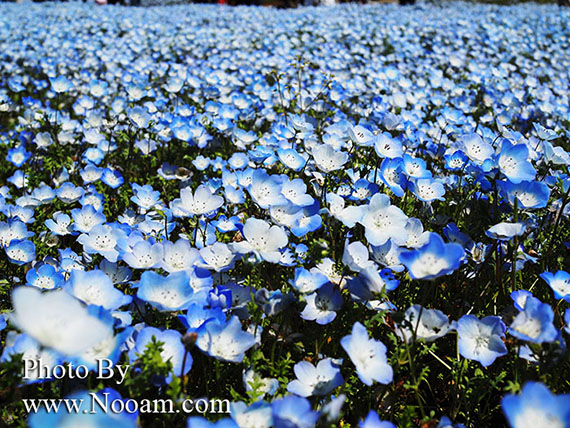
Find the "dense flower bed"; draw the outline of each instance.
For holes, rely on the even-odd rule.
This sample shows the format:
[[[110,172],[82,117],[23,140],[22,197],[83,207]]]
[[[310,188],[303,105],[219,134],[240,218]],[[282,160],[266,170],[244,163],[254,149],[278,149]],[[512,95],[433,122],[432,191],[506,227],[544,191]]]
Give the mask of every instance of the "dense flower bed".
[[[1,339],[0,414],[3,425],[40,427],[83,426],[293,427],[488,426],[570,427],[570,367],[565,341],[570,331],[569,125],[570,13],[552,6],[499,7],[450,3],[443,7],[425,4],[410,9],[387,5],[288,10],[187,6],[141,9],[70,4],[0,5],[0,319]],[[28,417],[22,399],[85,397],[91,392],[123,399],[173,399],[177,410],[168,414],[40,411]],[[186,414],[180,411],[184,398],[230,399],[231,414]],[[121,378],[101,379],[101,361],[130,367]],[[73,380],[50,370],[85,366]]]

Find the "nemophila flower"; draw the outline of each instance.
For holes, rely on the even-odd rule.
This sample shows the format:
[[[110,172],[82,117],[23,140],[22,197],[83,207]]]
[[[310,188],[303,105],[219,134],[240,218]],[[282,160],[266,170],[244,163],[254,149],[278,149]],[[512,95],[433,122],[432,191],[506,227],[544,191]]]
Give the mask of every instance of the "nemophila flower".
[[[294,279],[289,281],[290,285],[295,289],[301,293],[310,293],[315,291],[324,285],[329,281],[327,277],[314,268],[310,270],[300,267],[295,269],[295,274]]]
[[[470,159],[477,164],[481,164],[492,157],[495,152],[493,148],[490,144],[485,142],[478,134],[469,134],[464,136],[460,139],[465,148],[465,152]]]
[[[184,271],[172,273],[164,277],[153,271],[144,271],[138,284],[137,297],[140,299],[147,302],[160,311],[177,311],[187,308],[190,303],[195,290],[190,285],[190,279],[187,273]]]
[[[93,227],[100,225],[105,223],[106,219],[105,215],[100,211],[96,210],[92,205],[87,204],[80,208],[76,208],[71,211],[71,214],[73,219],[73,223],[70,227],[75,231],[83,233],[89,233]]]
[[[275,428],[313,428],[315,425],[319,417],[319,413],[312,410],[310,402],[305,398],[294,396],[286,396],[277,400],[273,401],[272,405],[273,415],[273,423]]]
[[[238,229],[237,225],[241,223],[240,219],[236,216],[231,216],[233,217],[228,218],[224,215],[220,215],[217,219],[210,223],[217,228],[219,232],[225,233],[235,231],[239,230]]]
[[[442,337],[455,328],[454,323],[450,323],[447,315],[436,309],[429,309],[425,308],[420,305],[413,305],[405,311],[405,322],[398,326],[396,333],[402,340],[409,341],[413,340],[414,336],[418,339],[424,340],[430,342]]]
[[[463,169],[469,159],[462,150],[457,150],[450,154],[445,155],[445,160],[446,162],[445,167],[452,171],[457,171]]]
[[[213,269],[217,272],[222,272],[231,269],[233,266],[235,256],[233,252],[230,250],[228,244],[217,242],[212,245],[200,249],[200,255],[204,262],[203,266],[209,269]]]
[[[64,93],[69,91],[73,86],[73,85],[72,81],[65,76],[61,75],[53,78],[50,77],[50,83],[52,88],[54,92],[58,93]]]
[[[390,204],[390,199],[387,195],[378,193],[372,196],[368,205],[364,208],[362,218],[359,222],[365,227],[365,237],[370,244],[376,246],[381,245],[391,239],[397,244],[404,245],[407,239],[407,232],[405,228],[408,218],[400,208]]]
[[[261,401],[259,401],[248,406],[245,402],[235,402],[230,405],[232,419],[234,420],[239,428],[270,428],[273,424],[271,404]]]
[[[554,293],[555,299],[563,299],[568,302],[570,302],[570,274],[562,270],[558,271],[554,274],[550,272],[545,272],[539,275],[550,286]]]
[[[149,210],[151,209],[160,202],[160,192],[153,189],[152,186],[148,185],[141,186],[135,183],[131,184],[134,194],[130,199],[133,202],[143,209]]]
[[[560,146],[554,146],[546,140],[543,144],[544,150],[544,156],[546,161],[553,164],[558,165],[570,165],[570,154],[564,150],[564,148]]]
[[[28,263],[34,260],[36,255],[36,249],[35,245],[32,241],[26,240],[12,240],[8,246],[5,251],[8,258],[12,263],[19,265],[23,265]]]
[[[97,317],[90,314],[86,307],[79,300],[62,290],[56,290],[43,293],[38,289],[33,287],[18,287],[12,291],[12,302],[14,311],[11,315],[10,320],[16,327],[36,340],[44,346],[51,348],[60,353],[67,356],[78,356],[99,344],[108,337],[113,335],[113,328]]]
[[[242,233],[245,239],[244,241],[229,244],[232,251],[244,254],[252,252],[260,258],[271,263],[275,263],[279,262],[281,255],[279,251],[288,244],[288,239],[284,230],[278,226],[272,226],[266,221],[251,217],[247,220],[243,228]]]
[[[353,271],[358,272],[367,267],[373,264],[369,259],[369,251],[367,247],[359,241],[355,241],[349,244],[347,239],[345,243],[342,262],[350,269]]]
[[[529,426],[559,427],[562,428],[570,425],[570,394],[555,395],[544,384],[536,382],[527,382],[523,387],[519,395],[509,394],[502,399],[501,405],[509,424],[513,428],[521,428]]]
[[[426,244],[429,240],[430,232],[424,231],[423,225],[419,219],[415,218],[409,218],[406,223],[405,227],[408,234],[408,238],[405,244],[406,247],[415,248],[421,247]],[[445,228],[444,231],[445,234]]]
[[[328,283],[316,289],[318,290],[305,297],[306,305],[300,315],[302,319],[313,321],[320,325],[325,325],[330,323],[336,318],[338,310],[342,307],[343,300],[339,291],[333,288],[332,284]]]
[[[402,157],[403,153],[402,143],[394,139],[388,135],[383,133],[376,136],[374,140],[374,147],[376,152],[379,157],[384,158],[388,158],[393,159]]]
[[[113,286],[113,284],[109,277],[101,270],[81,271],[83,270],[73,270],[68,280],[64,287],[66,291],[85,303],[102,307],[107,310],[115,310],[122,306],[127,305],[132,302],[132,297],[124,294]]]
[[[170,241],[164,241],[162,245],[163,257],[161,261],[161,267],[168,272],[175,272],[185,270],[189,270],[199,259],[199,253],[197,249],[191,247],[190,243],[184,239],[180,239],[174,243]]]
[[[524,144],[518,144],[514,145],[509,141],[504,138],[497,163],[501,171],[508,179],[510,181],[516,184],[522,181],[530,181],[535,179],[536,171],[528,159],[529,159],[529,152],[527,146]]]
[[[116,262],[120,255],[120,251],[127,247],[127,238],[125,232],[118,227],[104,224],[100,224],[93,227],[88,233],[84,233],[79,236],[77,241],[83,245],[83,250],[88,254],[100,254],[108,260],[112,262]]]
[[[277,152],[280,161],[287,167],[295,171],[301,171],[304,167],[308,159],[308,155],[304,153],[300,153],[294,149],[278,149]]]
[[[122,284],[128,282],[132,276],[132,270],[125,266],[121,266],[117,263],[110,262],[104,258],[99,265],[99,269],[103,271],[111,280],[113,284]]]
[[[49,219],[45,220],[45,225],[54,235],[63,236],[67,235],[71,233],[73,229],[71,222],[71,218],[66,214],[61,212],[57,212],[53,214],[53,219]]]
[[[136,334],[135,343],[134,347],[129,350],[129,358],[131,362],[137,361],[138,356],[143,354],[148,344],[152,342],[153,338],[157,341],[162,343],[162,350],[160,354],[163,361],[170,361],[172,364],[172,371],[166,380],[167,384],[171,380],[173,375],[178,376],[182,373],[187,374],[190,370],[193,364],[193,359],[190,353],[186,353],[184,345],[182,342],[182,334],[174,330],[164,330],[162,331],[157,328],[151,327],[145,327]],[[185,353],[187,358],[184,359]]]
[[[347,163],[349,158],[348,154],[344,152],[335,150],[333,147],[327,144],[322,144],[312,148],[312,155],[318,169],[325,173],[329,173],[341,169],[343,165]]]
[[[429,239],[428,243],[418,249],[410,251],[405,251],[400,254],[400,260],[408,270],[412,279],[433,279],[440,276],[449,274],[458,269],[466,254],[460,244],[452,243],[444,243],[442,238],[437,233],[431,233]]]
[[[151,117],[148,111],[145,107],[140,106],[136,106],[128,111],[128,117],[132,124],[138,128],[143,129],[147,127],[151,119]]]
[[[104,151],[99,148],[95,148],[91,147],[93,148],[88,148],[83,154],[84,159],[88,162],[90,162],[96,165],[99,165],[102,161],[104,159],[105,155]],[[104,170],[101,170],[101,176]]]
[[[403,172],[407,175],[412,178],[419,179],[427,179],[432,177],[432,173],[428,170],[427,170],[425,161],[422,159],[413,157],[406,153],[403,156]]]
[[[379,416],[376,412],[371,410],[368,414],[364,420],[359,423],[359,428],[397,428],[392,422],[386,421],[382,421]]]
[[[254,202],[264,209],[270,208],[272,206],[276,206],[286,204],[287,200],[282,192],[283,181],[281,177],[270,175],[261,170],[255,170],[251,176],[251,182],[247,188]]]
[[[191,188],[186,187],[180,191],[180,197],[171,202],[170,207],[174,215],[180,217],[193,216],[197,216],[213,212],[220,208],[223,204],[225,200],[220,196],[214,195],[209,186],[204,185],[200,185],[193,194]]]
[[[212,308],[216,308],[229,309],[232,305],[232,294],[231,290],[225,287],[220,285],[209,291],[207,298],[207,302],[208,306]]]
[[[307,361],[302,361],[296,364],[293,369],[297,379],[290,382],[287,386],[288,391],[302,397],[319,396],[326,395],[334,389],[345,382],[340,372],[340,365],[343,361],[334,360],[330,358],[326,358],[318,362],[316,366]]]
[[[124,183],[124,179],[119,171],[115,169],[105,168],[103,171],[101,179],[103,183],[104,183],[113,189],[117,189],[119,187]]]
[[[40,186],[35,188],[32,192],[32,197],[37,200],[40,204],[44,204],[52,202],[55,199],[56,195],[55,191],[49,186],[45,185]]]
[[[306,207],[311,205],[314,203],[314,199],[306,193],[307,191],[307,187],[302,179],[292,179],[294,180],[284,182],[282,186],[281,193],[286,197],[288,201],[300,207]]]
[[[346,227],[351,228],[358,222],[359,222],[362,216],[362,208],[359,206],[345,206],[345,200],[340,196],[334,193],[330,192],[326,196],[326,201],[328,204],[328,209],[330,214],[343,223]]]
[[[26,278],[27,284],[42,289],[50,289],[59,288],[64,283],[64,277],[61,273],[57,271],[55,267],[46,263],[41,264],[37,264],[26,273]]]
[[[429,178],[424,179],[419,179],[411,182],[412,186],[412,191],[421,201],[426,202],[431,202],[435,200],[446,200],[442,197],[445,193],[445,189],[442,183],[436,180]]]
[[[490,365],[499,357],[507,354],[507,349],[503,341],[506,327],[499,317],[493,316],[484,317],[480,320],[473,315],[465,315],[459,319],[457,323],[458,341],[458,349],[460,354],[467,359],[479,361],[485,367]]]
[[[533,295],[530,291],[524,290],[517,290],[512,292],[511,292],[510,296],[516,309],[520,311],[522,311],[523,310],[526,303],[527,298],[533,296]]]
[[[404,196],[404,191],[407,185],[407,180],[403,172],[403,163],[402,158],[398,157],[397,158],[391,159],[387,158],[383,160],[378,173],[378,176],[383,183],[390,189],[395,196],[400,197]]]
[[[517,184],[507,181],[498,182],[502,195],[507,199],[510,204],[514,206],[516,198],[519,208],[528,209],[546,208],[550,195],[550,190],[546,184],[542,182],[532,181],[527,182],[523,181]]]
[[[564,314],[564,322],[566,325],[564,329],[566,332],[570,334],[570,309],[566,309],[565,313]]]
[[[357,322],[353,325],[351,334],[342,338],[340,342],[342,347],[346,351],[356,368],[359,379],[365,384],[369,386],[375,381],[385,384],[391,383],[393,376],[393,372],[392,367],[388,364],[386,355],[387,349],[383,343],[370,338],[366,329],[361,323]]]
[[[213,322],[219,324],[224,324],[226,321],[226,316],[221,307],[209,308],[200,303],[192,303],[187,310],[186,316],[178,316],[179,320],[190,330],[200,334],[204,332],[204,327],[206,323]]]
[[[8,150],[8,153],[5,159],[10,162],[19,169],[31,156],[31,153],[26,151],[25,146],[21,145],[14,148]]]
[[[79,200],[83,195],[84,191],[81,187],[77,187],[73,184],[69,182],[64,182],[56,191],[57,196],[62,202],[67,203],[73,203]]]
[[[514,223],[502,222],[495,225],[488,229],[485,233],[487,236],[493,239],[504,240],[510,240],[516,236],[520,236],[524,233],[526,228],[524,223]]]
[[[353,127],[352,126],[348,128],[348,134],[351,139],[355,143],[360,146],[368,147],[374,145],[374,134],[368,129],[361,125],[357,125]]]
[[[205,334],[200,335],[197,342],[197,346],[204,352],[212,357],[223,361],[239,363],[243,360],[245,352],[255,344],[255,338],[253,334],[242,331],[242,327],[240,321],[236,316],[232,316],[229,321],[223,324],[213,323],[206,323],[205,328]]]
[[[554,313],[550,305],[543,303],[537,298],[529,296],[526,300],[524,308],[518,314],[510,325],[508,332],[513,336],[519,339],[536,343],[552,342],[556,337],[558,332],[553,323],[554,317]]]

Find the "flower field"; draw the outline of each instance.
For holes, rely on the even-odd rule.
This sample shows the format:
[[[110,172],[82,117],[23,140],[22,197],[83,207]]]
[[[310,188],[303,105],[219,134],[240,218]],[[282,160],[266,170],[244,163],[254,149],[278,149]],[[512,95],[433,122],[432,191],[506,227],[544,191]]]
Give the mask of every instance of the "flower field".
[[[453,2],[405,7],[376,4],[292,9],[187,5],[150,8],[101,7],[76,3],[0,5],[0,426],[41,428],[68,427],[308,428],[313,427],[570,427],[570,362],[565,346],[570,334],[570,11],[551,5],[496,6]],[[187,403],[200,398],[203,406],[189,410]],[[112,400],[111,408],[85,406]],[[171,406],[157,411],[156,399]]]

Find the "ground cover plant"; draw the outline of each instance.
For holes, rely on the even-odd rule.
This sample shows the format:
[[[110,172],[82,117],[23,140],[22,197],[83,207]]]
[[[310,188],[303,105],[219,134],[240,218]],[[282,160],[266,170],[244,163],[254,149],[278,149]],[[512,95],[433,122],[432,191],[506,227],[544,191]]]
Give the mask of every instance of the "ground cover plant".
[[[530,4],[506,7],[458,3],[400,8],[394,5],[358,5],[290,10],[197,5],[148,8],[96,7],[73,4],[0,5],[0,403],[0,419],[5,426],[206,427],[401,427],[570,426],[570,365],[566,349],[570,320],[569,138],[570,12],[555,7]],[[173,412],[119,411],[28,410],[27,399],[87,398],[91,392],[135,405],[145,399],[172,400]],[[231,401],[228,412],[186,413],[185,398]],[[129,370],[102,377],[102,362]],[[72,367],[85,366],[73,376]]]

